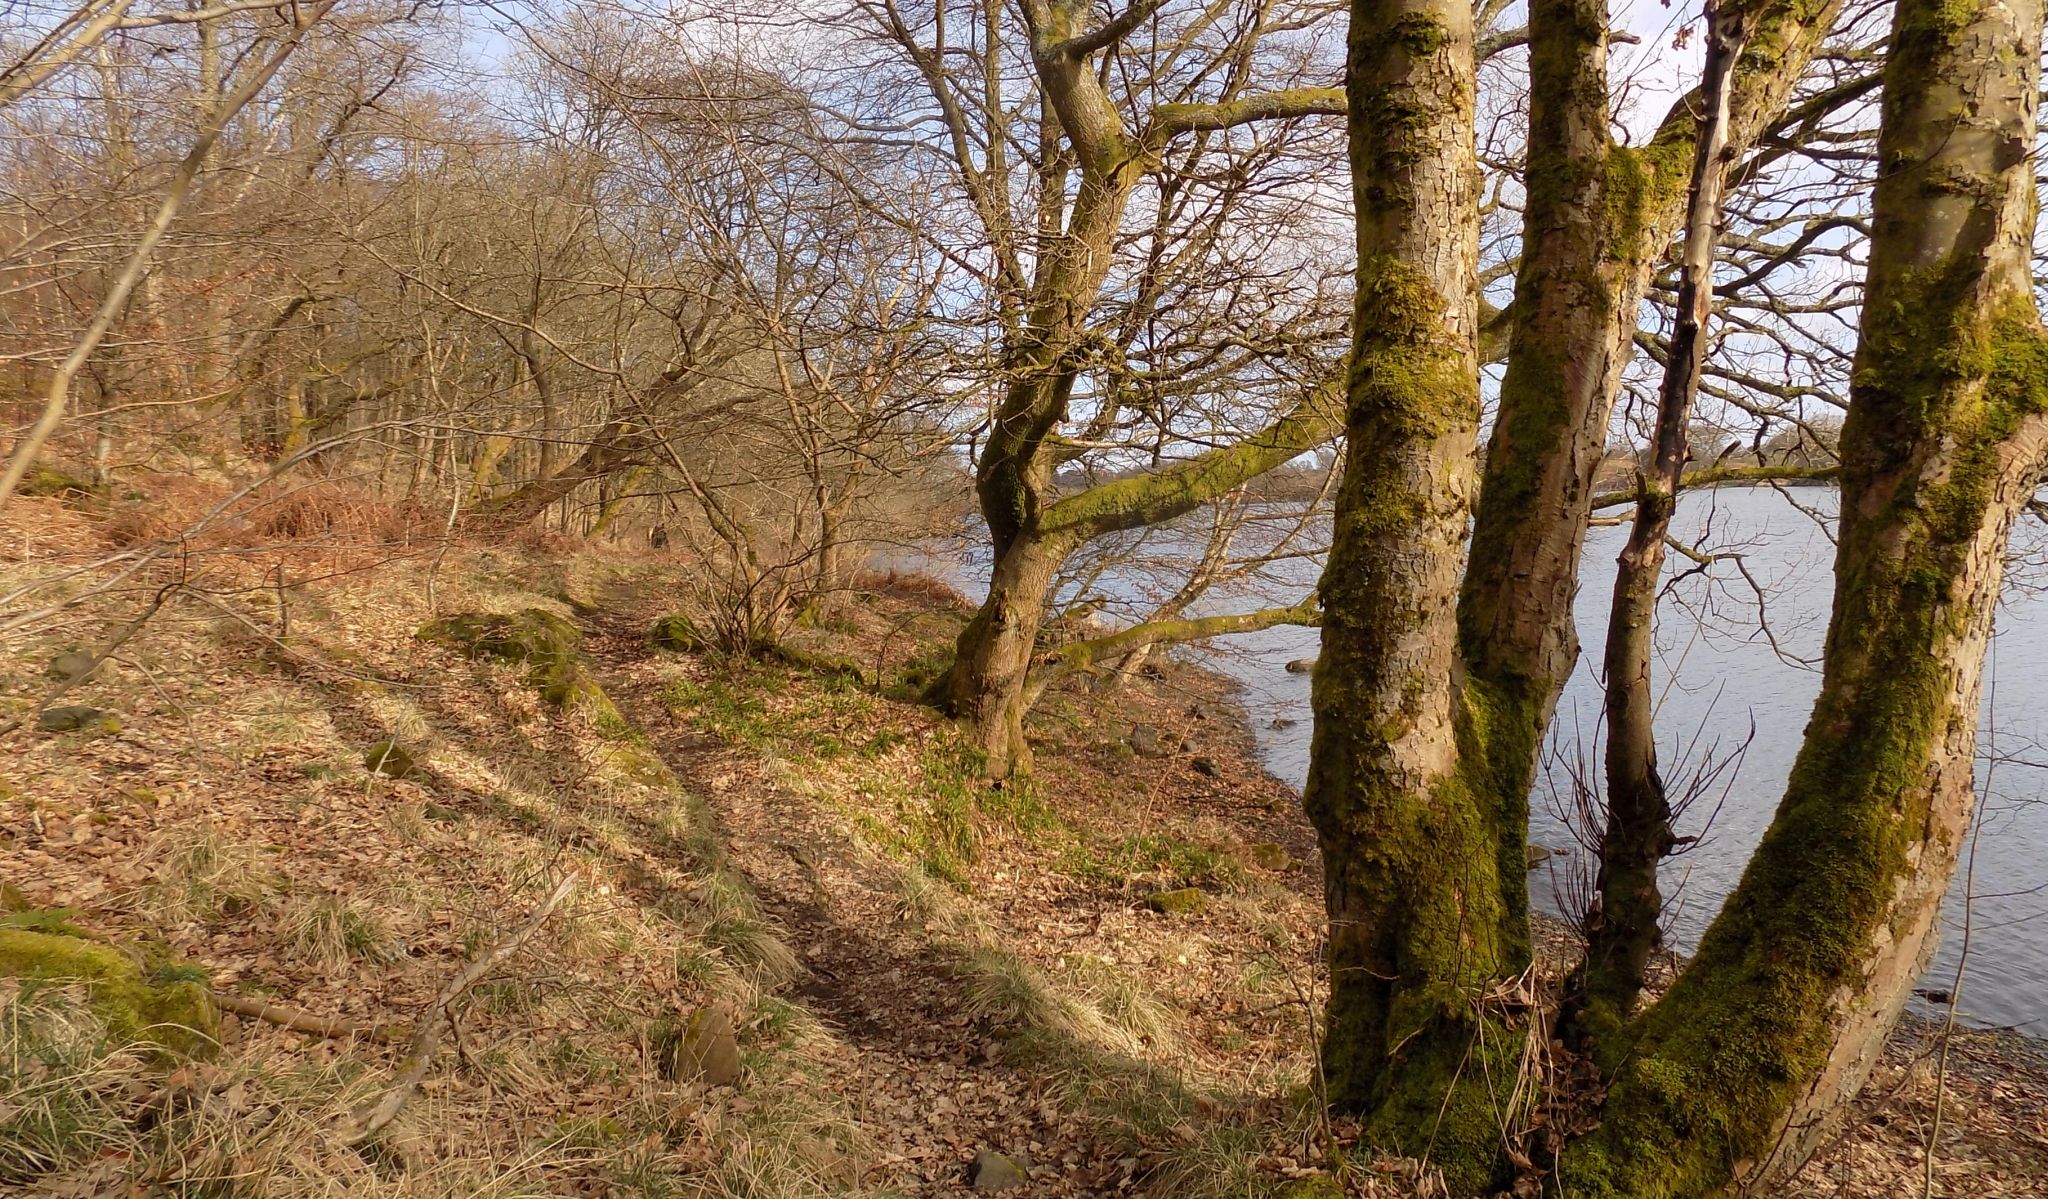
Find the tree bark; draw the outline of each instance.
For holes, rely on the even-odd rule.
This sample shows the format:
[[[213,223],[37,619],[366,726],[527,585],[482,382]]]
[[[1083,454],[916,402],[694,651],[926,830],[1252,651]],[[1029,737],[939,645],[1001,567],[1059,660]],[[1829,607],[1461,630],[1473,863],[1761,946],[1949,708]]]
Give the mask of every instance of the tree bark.
[[[955,662],[938,684],[941,700],[951,713],[967,722],[977,744],[986,757],[985,772],[998,778],[1031,770],[1031,753],[1022,728],[1026,709],[1026,684],[1046,604],[1046,594],[1062,554],[1035,535],[1013,538],[996,563],[988,596],[958,638]]]
[[[1600,845],[1596,908],[1586,916],[1587,956],[1568,989],[1563,1022],[1581,1044],[1617,1028],[1631,1013],[1645,985],[1649,963],[1661,943],[1659,865],[1677,844],[1670,799],[1658,767],[1651,677],[1656,610],[1669,531],[1688,458],[1688,429],[1707,348],[1706,327],[1714,292],[1713,269],[1729,166],[1728,121],[1733,73],[1746,34],[1740,13],[1715,0],[1707,0],[1706,98],[1693,173],[1671,349],[1660,393],[1650,471],[1639,478],[1637,508],[1629,537],[1618,557],[1604,655],[1605,676],[1607,819]]]
[[[1528,799],[1542,738],[1578,651],[1571,608],[1596,471],[1643,297],[1680,216],[1697,139],[1696,98],[1682,98],[1649,146],[1617,148],[1607,134],[1604,6],[1592,0],[1537,0],[1530,7],[1530,154],[1524,250],[1509,322],[1509,355],[1462,587],[1456,584],[1471,462],[1456,447],[1473,432],[1459,423],[1410,421],[1408,449],[1428,443],[1445,457],[1425,468],[1384,437],[1403,408],[1353,386],[1347,473],[1325,592],[1325,653],[1319,670],[1308,804],[1323,833],[1331,908],[1333,984],[1324,1064],[1338,1104],[1368,1112],[1372,1133],[1387,1147],[1430,1153],[1456,1183],[1473,1189],[1504,1178],[1509,1161],[1488,1073],[1505,1088],[1517,1063],[1485,1057],[1515,1051],[1523,1034],[1488,1016],[1487,997],[1510,987],[1529,959],[1525,851]],[[1366,250],[1386,203],[1415,199],[1397,178],[1410,156],[1438,157],[1471,138],[1436,126],[1406,145],[1417,115],[1406,108],[1358,119],[1383,84],[1354,60],[1350,87],[1361,227],[1360,313],[1387,330],[1359,328],[1359,371],[1375,370],[1368,344],[1414,332]],[[1838,10],[1838,0],[1752,0],[1752,37],[1732,100],[1731,145],[1747,146],[1776,115]],[[1361,0],[1353,5],[1354,43],[1397,35],[1404,14]],[[1408,246],[1413,261],[1436,269],[1465,250],[1447,225],[1437,241]],[[1457,606],[1455,641],[1446,650],[1439,622],[1446,576]]]
[[[1602,1127],[1561,1162],[1561,1182],[1575,1195],[1701,1196],[1732,1182],[1764,1186],[1800,1165],[1865,1079],[1937,937],[1939,909],[1970,819],[1980,676],[2012,521],[2039,487],[2048,446],[2048,350],[2032,298],[2029,252],[2036,220],[2032,163],[2043,15],[2039,0],[1899,0],[1886,70],[1870,266],[1842,451],[1842,509],[1835,593],[1820,694],[1774,823],[1687,970],[1638,1026],[1604,1108]]]
[[[558,473],[528,482],[507,495],[477,506],[463,522],[470,528],[520,529],[586,482],[599,479],[642,465],[654,439],[645,426],[631,419],[616,416],[607,422],[585,447],[576,459]]]
[[[1346,420],[1346,470],[1336,499],[1335,536],[1321,585],[1323,645],[1313,682],[1315,724],[1304,802],[1321,839],[1329,919],[1330,995],[1323,1067],[1332,1106],[1366,1116],[1369,1136],[1385,1147],[1439,1161],[1455,1184],[1472,1190],[1496,1182],[1499,1140],[1482,1078],[1501,1041],[1475,1046],[1491,982],[1519,970],[1530,952],[1526,934],[1503,909],[1504,879],[1522,875],[1521,846],[1504,846],[1496,812],[1460,770],[1461,744],[1484,720],[1464,709],[1475,697],[1448,681],[1459,673],[1455,609],[1474,480],[1479,415],[1474,47],[1471,6],[1453,0],[1353,0],[1347,66],[1351,171],[1357,222],[1358,283]]]

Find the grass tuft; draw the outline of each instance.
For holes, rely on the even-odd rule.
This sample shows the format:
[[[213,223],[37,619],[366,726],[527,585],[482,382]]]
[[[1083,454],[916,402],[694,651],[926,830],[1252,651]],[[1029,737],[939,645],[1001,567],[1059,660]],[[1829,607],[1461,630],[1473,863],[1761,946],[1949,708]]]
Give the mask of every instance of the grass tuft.
[[[154,876],[137,897],[143,913],[168,926],[250,916],[272,904],[274,881],[268,869],[211,823],[203,822],[163,844]]]
[[[368,907],[352,899],[326,895],[293,904],[284,918],[293,949],[303,961],[330,970],[341,969],[356,961],[385,962],[395,957],[394,941],[379,917]]]

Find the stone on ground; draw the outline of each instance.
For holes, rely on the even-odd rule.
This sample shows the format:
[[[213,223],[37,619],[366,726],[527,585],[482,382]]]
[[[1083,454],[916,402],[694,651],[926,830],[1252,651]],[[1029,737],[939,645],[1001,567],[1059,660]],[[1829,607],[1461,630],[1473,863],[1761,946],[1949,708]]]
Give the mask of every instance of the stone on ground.
[[[707,1006],[695,1009],[678,1029],[671,1029],[657,1036],[656,1049],[662,1072],[673,1080],[681,1082],[701,1081],[712,1086],[736,1086],[741,1077],[742,1067],[735,1027],[729,1014],[719,1007]]]
[[[1005,1154],[992,1150],[983,1150],[977,1154],[969,1166],[968,1175],[971,1186],[978,1191],[996,1191],[1010,1189],[1025,1185],[1028,1180],[1023,1168]]]
[[[1189,887],[1154,893],[1145,899],[1145,906],[1156,912],[1170,916],[1194,914],[1205,910],[1208,902],[1207,895],[1198,888]]]
[[[409,752],[394,741],[387,740],[373,743],[364,754],[364,767],[372,772],[396,779],[408,778],[418,773],[419,768]]]

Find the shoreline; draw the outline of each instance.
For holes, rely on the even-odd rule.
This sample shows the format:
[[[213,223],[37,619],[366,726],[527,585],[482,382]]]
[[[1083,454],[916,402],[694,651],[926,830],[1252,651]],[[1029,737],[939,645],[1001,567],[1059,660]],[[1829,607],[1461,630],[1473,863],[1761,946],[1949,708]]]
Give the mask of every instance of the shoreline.
[[[1963,1050],[1963,1061],[1980,1064],[1991,1058],[2017,1070],[2040,1073],[2043,1085],[2048,1087],[2048,1032],[2034,1033],[2012,1025],[1974,1025],[1958,1017],[1950,1031],[1946,1017],[1915,1011],[1909,1006],[1900,1016],[1886,1043],[1886,1056],[1914,1057],[1930,1051],[1929,1046],[1947,1030],[1951,1050]],[[1204,677],[1220,690],[1213,702],[1225,710],[1241,745],[1234,747],[1246,765],[1292,796],[1293,810],[1313,846],[1314,834],[1302,812],[1301,788],[1274,772],[1268,765],[1259,729],[1243,699],[1252,687],[1244,680],[1208,664],[1174,658],[1173,668]],[[1568,969],[1583,941],[1567,918],[1537,910],[1531,905],[1532,936],[1538,958],[1560,976]],[[1687,956],[1667,951],[1667,971],[1683,965]],[[1320,877],[1320,847],[1313,849],[1314,874]]]

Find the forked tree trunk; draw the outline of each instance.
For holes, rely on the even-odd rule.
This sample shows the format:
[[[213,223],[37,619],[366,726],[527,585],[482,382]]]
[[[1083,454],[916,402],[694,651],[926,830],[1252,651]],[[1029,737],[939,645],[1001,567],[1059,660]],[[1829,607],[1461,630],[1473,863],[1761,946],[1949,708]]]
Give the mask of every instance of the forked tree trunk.
[[[1564,1155],[1559,1179],[1573,1195],[1704,1196],[1734,1182],[1765,1185],[1800,1165],[1866,1078],[1937,938],[1939,910],[1971,815],[1980,675],[2013,518],[2039,487],[2048,441],[2048,353],[2032,297],[2030,250],[2036,219],[2032,161],[2043,15],[2040,0],[1899,0],[1886,70],[1870,265],[1842,452],[1842,503],[1835,593],[1820,694],[1778,812],[1747,871],[1673,989],[1641,1020],[1610,1090],[1599,1131]]]
[[[1528,896],[1524,863],[1528,800],[1542,738],[1577,654],[1571,606],[1594,479],[1644,293],[1682,213],[1698,129],[1695,98],[1681,99],[1649,145],[1627,149],[1611,143],[1606,103],[1605,6],[1598,0],[1535,0],[1530,7],[1530,144],[1524,245],[1511,316],[1510,353],[1458,606],[1455,654],[1430,639],[1426,669],[1412,670],[1422,638],[1437,638],[1444,570],[1455,576],[1463,521],[1437,509],[1455,503],[1469,464],[1462,459],[1419,470],[1399,453],[1360,452],[1357,409],[1347,476],[1354,516],[1337,521],[1331,580],[1354,542],[1381,546],[1343,572],[1369,577],[1377,593],[1348,619],[1412,630],[1383,639],[1326,624],[1326,645],[1356,638],[1351,653],[1323,657],[1310,783],[1332,882],[1334,988],[1325,1058],[1340,1104],[1368,1110],[1376,1137],[1389,1147],[1429,1151],[1454,1180],[1476,1187],[1510,1168],[1500,1129],[1514,1063],[1483,1060],[1523,1034],[1484,1013],[1528,962]],[[1752,0],[1754,34],[1733,96],[1733,142],[1746,145],[1775,118],[1838,8],[1838,0]],[[1352,127],[1354,161],[1365,155],[1360,218],[1371,223],[1382,200],[1413,195],[1392,176],[1408,154],[1440,151],[1385,143],[1415,126],[1416,114],[1402,107]],[[1412,41],[1419,58],[1441,53],[1431,15],[1358,2],[1353,29],[1379,29],[1389,42]],[[1436,730],[1426,768],[1400,759],[1413,722],[1446,712],[1452,727]],[[1386,688],[1397,677],[1406,690],[1383,709],[1346,694],[1359,679]],[[1467,429],[1410,419],[1410,433],[1448,451]],[[1411,246],[1415,262],[1433,268],[1462,251],[1455,239]],[[1399,310],[1379,303],[1367,272],[1361,308],[1379,326]],[[1349,83],[1355,112],[1376,79],[1354,71]],[[1420,524],[1424,535],[1404,556],[1397,530]],[[1359,947],[1345,923],[1373,928],[1378,945]],[[1392,740],[1385,765],[1370,766],[1376,736]],[[1422,494],[1412,511],[1380,499]],[[1346,891],[1382,893],[1347,908]],[[1400,327],[1360,335],[1399,338]],[[1324,724],[1356,726],[1324,736]]]

